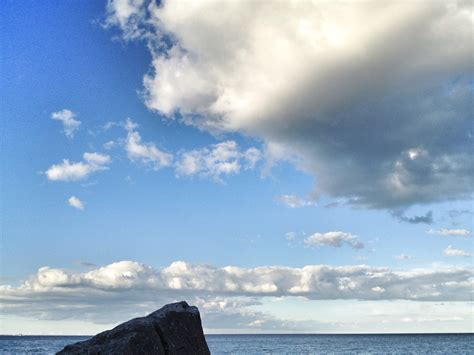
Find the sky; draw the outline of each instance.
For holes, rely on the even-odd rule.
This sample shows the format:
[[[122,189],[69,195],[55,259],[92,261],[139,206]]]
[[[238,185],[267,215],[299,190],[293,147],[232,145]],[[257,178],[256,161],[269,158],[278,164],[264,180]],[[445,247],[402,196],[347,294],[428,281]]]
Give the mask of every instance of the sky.
[[[306,333],[473,332],[473,249],[472,60],[472,4],[467,1],[382,2],[186,1],[111,0],[107,1],[1,2],[1,168],[0,334],[93,334],[181,299],[200,307],[205,333]]]

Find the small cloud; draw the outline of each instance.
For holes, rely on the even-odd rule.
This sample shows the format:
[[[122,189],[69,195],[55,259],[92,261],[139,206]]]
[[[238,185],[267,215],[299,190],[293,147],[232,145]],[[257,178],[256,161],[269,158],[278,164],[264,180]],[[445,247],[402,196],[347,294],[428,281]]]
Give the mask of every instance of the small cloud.
[[[89,153],[87,152],[83,154],[83,161],[75,163],[72,163],[65,159],[61,163],[52,165],[45,173],[50,181],[75,181],[85,179],[92,173],[108,169],[107,165],[111,162],[110,156],[97,153]]]
[[[187,151],[181,153],[179,159],[175,165],[175,172],[178,177],[184,176],[189,177],[194,176],[198,176],[211,179],[217,182],[222,182],[222,176],[234,175],[239,173],[242,169],[253,169],[258,161],[261,159],[261,152],[256,148],[252,147],[242,152],[235,141],[229,140],[215,144],[208,147]]]
[[[309,246],[327,246],[340,248],[344,244],[348,245],[354,249],[360,249],[364,248],[364,244],[359,241],[358,237],[349,233],[338,231],[330,231],[332,232],[320,233],[316,233],[308,237],[304,241],[304,243]]]
[[[84,202],[80,200],[80,199],[75,196],[71,196],[68,200],[68,204],[72,207],[73,207],[79,210],[84,210],[85,208]]]
[[[288,207],[294,209],[317,205],[314,201],[298,197],[298,196],[291,194],[285,194],[283,195],[276,196],[276,200],[282,203]]]
[[[429,234],[433,234],[445,236],[468,236],[470,235],[470,231],[465,229],[450,229],[444,228],[437,230],[431,229],[426,232]]]
[[[249,323],[248,322],[248,326],[253,327],[260,327],[265,324],[266,320],[258,319],[257,319],[253,321]]]
[[[172,165],[173,155],[165,152],[157,148],[156,144],[149,142],[143,144],[141,136],[135,129],[139,126],[128,118],[123,126],[128,132],[125,144],[125,149],[130,160],[134,162],[139,162],[150,167],[154,170],[158,170],[164,167]]]
[[[424,215],[409,217],[405,216],[402,211],[391,211],[392,215],[398,219],[399,221],[408,223],[413,224],[432,224],[433,222],[433,212],[429,211]]]
[[[471,255],[471,254],[464,250],[455,248],[450,245],[443,251],[443,255],[449,257],[470,257]]]
[[[75,119],[76,115],[75,113],[67,109],[63,109],[63,110],[57,112],[53,112],[51,115],[51,119],[59,121],[61,121],[63,125],[63,130],[67,138],[73,139],[75,131],[80,127],[81,121]]]
[[[375,288],[374,286],[371,290],[377,293],[381,293],[385,292],[385,289],[383,287],[377,286]]]

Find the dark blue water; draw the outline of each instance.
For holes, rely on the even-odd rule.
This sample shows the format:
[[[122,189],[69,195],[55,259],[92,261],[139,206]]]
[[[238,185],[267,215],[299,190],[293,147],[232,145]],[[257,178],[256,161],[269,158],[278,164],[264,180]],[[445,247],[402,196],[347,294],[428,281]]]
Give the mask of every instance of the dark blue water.
[[[474,334],[417,334],[413,335],[207,335],[206,338],[210,349],[213,354],[346,354],[474,354]],[[0,354],[22,354],[26,353],[49,354],[56,352],[68,344],[87,339],[87,337],[45,336],[0,336]]]

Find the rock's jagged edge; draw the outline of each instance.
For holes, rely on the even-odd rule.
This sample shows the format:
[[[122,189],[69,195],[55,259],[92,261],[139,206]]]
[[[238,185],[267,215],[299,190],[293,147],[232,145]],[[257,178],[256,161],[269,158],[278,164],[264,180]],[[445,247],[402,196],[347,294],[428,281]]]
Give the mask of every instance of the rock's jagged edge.
[[[78,354],[98,355],[125,354],[157,354],[162,355],[188,354],[205,355],[210,354],[203,332],[198,307],[190,306],[184,301],[167,305],[145,317],[136,318],[121,324],[110,330],[100,333],[88,340],[69,345],[57,353],[61,355]]]

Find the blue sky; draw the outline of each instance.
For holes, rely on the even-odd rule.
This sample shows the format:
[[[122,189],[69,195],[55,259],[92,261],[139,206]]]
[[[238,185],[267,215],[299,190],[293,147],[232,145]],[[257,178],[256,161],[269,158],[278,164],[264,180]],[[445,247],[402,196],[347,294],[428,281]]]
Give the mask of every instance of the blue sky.
[[[439,5],[445,21],[439,21],[429,6],[376,9],[385,21],[406,14],[412,23],[395,20],[378,38],[360,30],[367,9],[338,9],[327,6],[328,23],[322,23],[303,7],[286,12],[284,3],[269,8],[257,2],[237,8],[234,15],[220,8],[228,26],[213,18],[218,6],[204,2],[192,10],[170,1],[159,7],[138,1],[86,2],[2,3],[2,64],[1,235],[2,333],[80,333],[102,329],[171,300],[187,298],[201,307],[205,328],[212,332],[333,332],[376,331],[379,318],[366,316],[368,308],[388,321],[384,331],[473,331],[469,286],[472,281],[472,170],[469,100],[472,96],[472,73],[462,41],[470,35],[464,7],[449,9]],[[407,283],[405,292],[390,291],[388,285],[370,288],[351,274],[358,264],[371,268],[361,273],[430,273],[443,292],[416,295],[416,287]],[[424,20],[447,33],[460,32],[455,47],[444,36],[408,39],[406,47],[435,48],[430,59],[395,42],[388,57],[377,46],[385,35],[393,39]],[[285,267],[300,270],[312,265],[348,268],[331,276],[335,291],[323,291],[322,278],[306,290],[301,284],[285,291]],[[105,301],[95,292],[103,287],[110,295],[108,312],[123,302],[128,303],[123,318],[107,317],[100,305]],[[227,275],[240,291],[212,288],[213,273]],[[52,306],[55,292],[63,297],[61,305],[88,309],[86,317]],[[248,26],[248,6],[255,6],[266,19]],[[325,320],[305,315],[306,309],[332,310]],[[266,40],[274,34],[283,15],[282,43]],[[443,272],[450,272],[457,285],[452,290],[441,281]],[[355,326],[354,319],[336,310],[351,308],[362,317]],[[67,174],[64,160],[87,172]],[[67,296],[69,291],[80,285],[82,299]],[[355,27],[351,38],[342,23],[344,17]],[[365,49],[353,69],[355,47]],[[268,280],[258,267],[274,267]],[[370,71],[386,71],[383,83]],[[289,29],[295,22],[302,37],[296,37]],[[228,266],[241,267],[243,275],[224,268]],[[406,60],[406,66],[392,62],[397,56]],[[318,74],[319,67],[326,69],[327,79]],[[345,295],[345,283],[355,294]],[[155,278],[168,280],[156,287]],[[226,317],[240,320],[235,327]],[[370,24],[369,32],[384,24]]]

